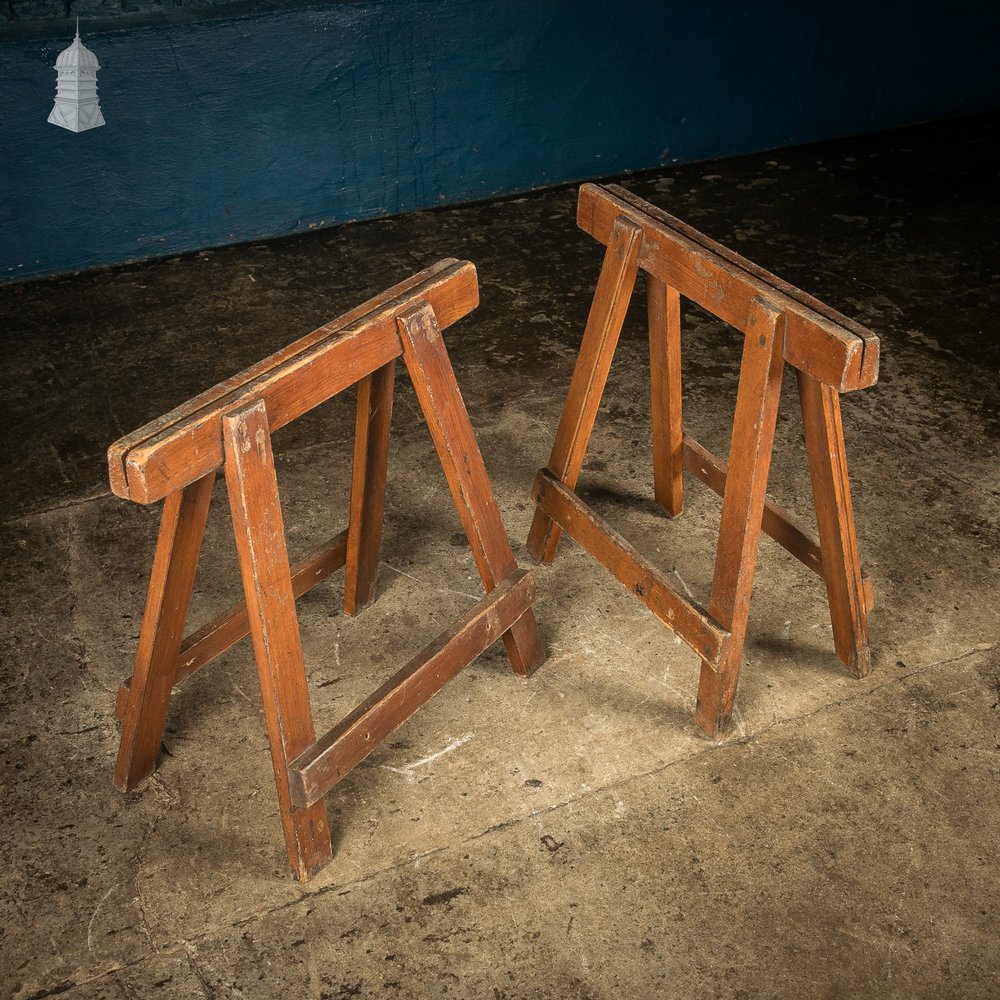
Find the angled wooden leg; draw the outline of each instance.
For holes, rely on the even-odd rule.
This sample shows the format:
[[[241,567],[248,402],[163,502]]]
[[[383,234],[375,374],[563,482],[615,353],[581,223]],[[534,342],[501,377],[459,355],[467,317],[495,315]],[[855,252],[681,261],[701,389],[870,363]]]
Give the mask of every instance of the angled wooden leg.
[[[171,690],[174,683],[178,653],[182,640],[215,478],[214,472],[168,496],[165,501],[135,663],[123,718],[121,738],[113,782],[118,791],[127,792],[155,769],[159,755]]]
[[[485,588],[489,592],[516,571],[517,567],[475,436],[432,308],[426,304],[408,310],[396,320],[403,347],[403,355]],[[527,677],[544,661],[546,655],[530,607],[502,637],[514,672]]]
[[[361,380],[357,388],[355,438],[344,592],[344,611],[351,616],[355,615],[373,599],[382,532],[395,368],[395,359]]]
[[[684,459],[681,402],[680,297],[678,291],[652,275],[647,275],[648,318],[651,382],[651,408],[655,500],[670,516],[677,516],[682,512]]]
[[[303,882],[332,858],[331,837],[323,801],[304,809],[293,806],[289,795],[288,764],[315,741],[299,631],[265,405],[261,399],[226,414],[223,418],[226,480],[269,741],[289,864],[295,877]]]
[[[836,651],[839,659],[855,676],[866,677],[871,667],[867,621],[868,599],[859,561],[841,418],[839,394],[835,388],[821,384],[801,371],[797,373],[806,448],[811,476],[822,558]]]
[[[636,278],[643,229],[620,216],[614,223],[575,367],[547,467],[554,477],[571,489],[575,488]],[[561,532],[560,527],[540,508],[536,507],[527,542],[528,552],[538,561],[547,564],[553,559]]]
[[[702,663],[695,722],[710,736],[715,736],[728,724],[736,691],[749,612],[783,370],[784,316],[762,301],[754,299],[745,338],[723,503],[709,614],[731,633],[730,644],[716,671]]]

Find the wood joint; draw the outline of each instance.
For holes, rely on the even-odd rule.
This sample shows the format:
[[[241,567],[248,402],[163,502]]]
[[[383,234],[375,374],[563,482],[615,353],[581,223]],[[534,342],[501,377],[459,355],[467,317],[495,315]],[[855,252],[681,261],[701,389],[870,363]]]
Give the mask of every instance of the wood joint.
[[[517,570],[473,607],[345,718],[290,763],[288,771],[293,804],[305,808],[319,801],[354,767],[373,751],[441,688],[513,626],[529,609],[537,597],[534,582],[529,571]]]
[[[623,537],[547,470],[543,468],[536,476],[532,494],[537,505],[594,558],[607,569],[657,617],[681,638],[713,669],[717,669],[728,647],[730,633],[699,604],[679,593],[662,572],[652,565]]]
[[[475,267],[446,259],[112,445],[108,457],[113,491],[142,504],[165,498],[164,513],[133,675],[118,691],[114,712],[123,724],[114,786],[126,792],[155,768],[172,687],[248,635],[252,638],[289,868],[297,879],[307,880],[332,859],[332,843],[322,795],[450,679],[495,641],[503,640],[514,673],[527,677],[546,658],[532,610],[536,595],[531,575],[517,567],[440,331],[479,304]],[[345,568],[345,613],[355,615],[373,599],[380,549],[396,358],[404,358],[488,595],[342,723],[315,740],[295,600],[337,569]],[[349,527],[294,566],[289,565],[271,438],[272,432],[355,383],[358,387]],[[224,469],[245,598],[182,640],[215,476]]]
[[[879,340],[872,332],[619,186],[584,184],[579,191],[577,223],[607,249],[547,467],[539,472],[532,491],[536,507],[527,543],[529,554],[544,564],[553,560],[561,531],[566,531],[636,597],[703,657],[695,721],[712,737],[727,727],[733,707],[747,625],[760,533],[765,532],[819,576],[826,585],[837,655],[851,672],[862,677],[870,668],[866,617],[874,604],[870,584],[859,566],[838,394],[873,385],[878,376]],[[574,494],[637,270],[646,273],[654,495],[665,512],[675,518],[683,512],[683,471],[688,471],[723,498],[711,597],[706,609],[678,594],[661,573]],[[718,459],[683,430],[681,391],[681,297],[693,301],[743,334],[743,349],[728,462]],[[796,368],[818,535],[766,495],[784,366]],[[631,254],[622,248],[627,233]]]

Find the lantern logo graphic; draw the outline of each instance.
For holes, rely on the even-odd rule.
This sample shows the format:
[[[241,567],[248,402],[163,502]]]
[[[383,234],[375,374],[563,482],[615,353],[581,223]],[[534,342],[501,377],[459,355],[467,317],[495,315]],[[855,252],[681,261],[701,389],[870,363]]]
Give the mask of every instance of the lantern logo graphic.
[[[57,72],[57,92],[53,108],[48,118],[48,122],[75,132],[79,132],[105,125],[105,121],[99,105],[97,93],[97,72],[100,67],[96,55],[81,42],[78,23],[74,42],[58,55],[54,68]]]

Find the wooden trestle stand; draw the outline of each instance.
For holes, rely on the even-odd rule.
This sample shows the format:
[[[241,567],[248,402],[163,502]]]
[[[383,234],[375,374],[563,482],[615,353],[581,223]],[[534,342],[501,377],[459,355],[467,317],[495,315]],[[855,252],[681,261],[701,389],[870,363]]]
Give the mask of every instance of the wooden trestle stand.
[[[145,504],[166,498],[133,674],[120,689],[115,709],[123,728],[113,784],[122,792],[132,788],[156,767],[172,687],[248,634],[252,635],[289,863],[295,877],[305,881],[332,859],[331,841],[323,795],[453,677],[501,636],[515,673],[529,676],[545,658],[531,607],[536,595],[531,574],[517,567],[440,331],[478,305],[477,273],[472,263],[444,260],[110,446],[110,482],[116,495]],[[315,739],[294,601],[332,572],[346,565],[344,612],[354,615],[373,598],[382,526],[395,361],[403,355],[488,595],[335,727]],[[270,434],[356,382],[358,386],[353,474],[348,527],[311,555],[289,568]],[[216,473],[224,469],[246,599],[185,638],[185,623]]]
[[[540,470],[532,492],[537,505],[528,540],[529,553],[543,564],[553,559],[562,528],[703,658],[695,721],[708,735],[717,736],[730,720],[739,674],[761,529],[825,580],[837,656],[859,678],[871,669],[866,620],[873,604],[871,587],[859,565],[838,394],[871,386],[878,377],[879,341],[874,334],[622,188],[587,184],[579,191],[578,226],[608,247],[547,468]],[[639,267],[647,273],[655,499],[671,517],[681,514],[685,468],[724,498],[711,596],[707,609],[681,595],[658,570],[578,498],[574,491]],[[683,431],[681,420],[680,295],[689,298],[745,335],[728,467]],[[796,369],[819,538],[765,495],[783,370],[785,361]]]

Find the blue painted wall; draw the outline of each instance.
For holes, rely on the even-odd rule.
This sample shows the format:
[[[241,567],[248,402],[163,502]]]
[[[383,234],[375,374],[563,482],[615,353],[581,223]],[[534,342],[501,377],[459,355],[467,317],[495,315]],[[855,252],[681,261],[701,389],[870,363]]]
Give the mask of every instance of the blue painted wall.
[[[287,6],[228,18],[82,23],[84,39],[100,58],[99,90],[107,127],[76,135],[46,123],[56,83],[52,64],[73,33],[65,21],[0,28],[0,280],[19,279],[268,236],[674,162],[722,156],[1000,107],[997,5],[883,4],[848,0],[835,4],[738,3],[733,0],[598,3],[593,0],[387,0]]]

